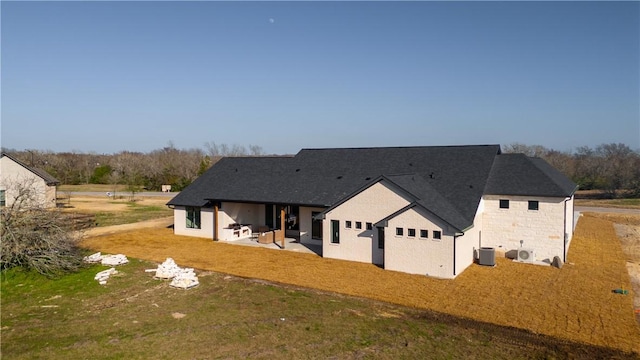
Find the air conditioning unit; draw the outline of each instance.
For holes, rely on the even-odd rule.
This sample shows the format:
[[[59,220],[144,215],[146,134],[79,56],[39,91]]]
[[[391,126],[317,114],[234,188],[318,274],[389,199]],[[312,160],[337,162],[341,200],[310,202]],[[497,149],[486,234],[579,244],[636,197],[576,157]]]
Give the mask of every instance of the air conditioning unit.
[[[535,261],[535,255],[533,250],[531,249],[527,249],[521,248],[517,250],[517,261],[530,263]]]

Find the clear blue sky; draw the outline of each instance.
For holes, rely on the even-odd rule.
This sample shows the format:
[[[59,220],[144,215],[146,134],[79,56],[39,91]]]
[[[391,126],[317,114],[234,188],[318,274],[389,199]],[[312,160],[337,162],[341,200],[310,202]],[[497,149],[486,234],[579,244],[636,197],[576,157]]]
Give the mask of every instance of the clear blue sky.
[[[166,146],[170,140],[178,148],[202,147],[207,142],[262,146],[267,153],[296,153],[300,148],[325,147],[442,145],[522,142],[563,150],[614,142],[640,149],[640,2],[132,2],[1,2],[2,146],[9,148],[110,153],[125,150],[146,152]]]

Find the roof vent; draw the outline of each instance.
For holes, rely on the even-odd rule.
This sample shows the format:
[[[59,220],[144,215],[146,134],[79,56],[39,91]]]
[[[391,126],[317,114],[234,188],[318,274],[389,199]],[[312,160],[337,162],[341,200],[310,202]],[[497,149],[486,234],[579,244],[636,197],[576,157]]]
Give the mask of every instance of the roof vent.
[[[344,177],[342,176],[337,176],[337,179],[341,179]]]
[[[433,172],[429,174],[429,178],[434,179],[435,177]]]
[[[367,180],[367,181],[372,179],[370,178],[372,177],[366,177],[365,180]]]
[[[299,172],[301,170],[299,168],[295,170],[295,172]]]
[[[414,165],[411,163],[407,164],[411,167]]]

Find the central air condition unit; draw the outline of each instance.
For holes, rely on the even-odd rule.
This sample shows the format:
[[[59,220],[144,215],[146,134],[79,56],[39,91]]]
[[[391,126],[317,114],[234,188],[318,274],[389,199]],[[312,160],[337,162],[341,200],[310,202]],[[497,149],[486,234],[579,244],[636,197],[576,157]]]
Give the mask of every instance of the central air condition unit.
[[[517,250],[517,261],[530,263],[535,261],[535,255],[533,250],[531,249],[527,249],[521,248]]]

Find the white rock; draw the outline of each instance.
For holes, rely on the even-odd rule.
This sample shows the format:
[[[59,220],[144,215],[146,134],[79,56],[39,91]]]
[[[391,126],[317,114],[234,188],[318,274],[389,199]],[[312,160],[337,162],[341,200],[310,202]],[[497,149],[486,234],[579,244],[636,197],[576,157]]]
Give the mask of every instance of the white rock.
[[[118,255],[108,255],[102,256],[102,260],[101,261],[102,265],[106,265],[111,266],[120,265],[128,263],[128,260],[125,255],[121,254],[116,254]]]
[[[84,262],[91,263],[97,263],[101,261],[102,259],[101,251],[93,254],[92,255],[86,256],[83,259]]]

